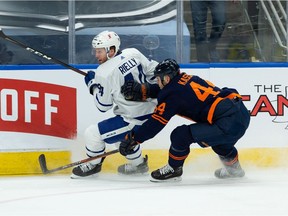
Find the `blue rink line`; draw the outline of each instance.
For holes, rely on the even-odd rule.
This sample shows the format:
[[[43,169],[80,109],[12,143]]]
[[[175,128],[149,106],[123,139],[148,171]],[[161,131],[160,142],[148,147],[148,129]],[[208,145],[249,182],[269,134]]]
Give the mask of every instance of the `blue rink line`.
[[[216,68],[275,68],[288,67],[288,62],[256,62],[254,63],[248,62],[246,63],[200,63],[180,64],[181,69],[182,68],[195,68],[199,69]],[[50,64],[52,65],[0,65],[0,70],[36,70],[63,69],[67,69],[63,66],[55,64]],[[71,66],[72,66],[79,69],[90,70],[96,69],[98,66],[98,64],[71,64]]]

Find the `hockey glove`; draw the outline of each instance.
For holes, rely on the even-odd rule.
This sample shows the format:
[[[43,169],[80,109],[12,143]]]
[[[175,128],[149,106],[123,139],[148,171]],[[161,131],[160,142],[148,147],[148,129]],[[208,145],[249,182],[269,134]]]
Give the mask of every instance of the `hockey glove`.
[[[150,92],[150,87],[148,83],[141,84],[135,81],[131,80],[130,80],[126,82],[125,82],[123,86],[121,88],[121,92],[124,96],[125,99],[131,101],[145,101]]]
[[[134,148],[137,144],[137,143],[134,139],[134,132],[133,131],[129,132],[125,137],[125,140],[121,141],[119,148],[119,150],[120,154],[124,156],[134,153]]]
[[[91,95],[92,94],[93,96],[94,88],[95,88],[97,84],[96,83],[95,76],[95,72],[91,70],[92,71],[88,71],[88,72],[84,78],[86,84]]]

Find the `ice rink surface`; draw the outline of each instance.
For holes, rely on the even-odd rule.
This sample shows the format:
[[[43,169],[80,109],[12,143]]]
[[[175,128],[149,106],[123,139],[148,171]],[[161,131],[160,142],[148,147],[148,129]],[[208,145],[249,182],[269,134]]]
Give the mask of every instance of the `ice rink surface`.
[[[1,177],[0,182],[0,216],[13,215],[57,215],[66,216],[79,215],[83,216],[88,215],[168,215],[219,215],[223,216],[242,215],[288,215],[288,171],[285,167],[284,169],[278,169],[246,170],[246,177],[241,179],[220,180],[215,178],[212,173],[198,173],[184,172],[181,182],[165,183],[153,183],[149,181],[151,175],[127,177],[114,174],[101,173],[95,177],[83,179],[70,179],[69,175],[50,175],[6,177]]]

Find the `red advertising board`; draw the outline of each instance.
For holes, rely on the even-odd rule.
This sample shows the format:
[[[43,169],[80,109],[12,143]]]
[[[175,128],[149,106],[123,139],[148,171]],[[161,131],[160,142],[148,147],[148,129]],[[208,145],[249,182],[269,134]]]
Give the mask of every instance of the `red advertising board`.
[[[40,82],[11,79],[0,79],[0,131],[6,131],[17,132],[32,133],[72,139],[76,137],[77,123],[76,96],[76,89],[69,87],[46,83]]]

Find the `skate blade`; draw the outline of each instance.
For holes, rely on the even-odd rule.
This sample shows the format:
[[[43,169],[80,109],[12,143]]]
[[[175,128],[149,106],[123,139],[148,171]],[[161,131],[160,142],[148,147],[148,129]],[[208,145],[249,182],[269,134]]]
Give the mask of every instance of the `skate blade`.
[[[141,173],[133,173],[127,174],[118,172],[118,175],[121,176],[129,176],[127,177],[132,176],[148,176],[149,174],[149,172]]]
[[[228,180],[233,179],[237,180],[238,179],[242,179],[246,177],[244,176],[220,176],[222,177],[214,176],[218,179],[223,180]]]
[[[92,175],[86,176],[79,176],[73,174],[73,172],[70,176],[71,179],[86,179],[93,178],[99,176],[99,174],[97,173]]]
[[[182,178],[180,177],[172,177],[174,178],[170,178],[165,180],[160,180],[152,178],[150,180],[151,182],[158,183],[162,183],[166,182],[164,183],[169,182],[178,182],[182,180]]]

